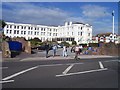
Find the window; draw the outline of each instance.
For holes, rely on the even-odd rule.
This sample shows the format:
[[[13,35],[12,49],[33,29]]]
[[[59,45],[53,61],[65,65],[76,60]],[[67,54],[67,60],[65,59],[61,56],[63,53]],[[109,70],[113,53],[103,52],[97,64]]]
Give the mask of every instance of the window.
[[[51,32],[49,35],[51,36]]]
[[[13,27],[16,29],[16,26]]]
[[[36,26],[35,29],[36,31]]]
[[[44,28],[41,28],[41,32],[43,29]]]
[[[33,34],[36,35],[36,32]]]
[[[43,35],[43,32],[41,32],[41,35]]]
[[[45,36],[45,31],[44,34]]]
[[[69,38],[66,38],[66,41],[69,41]]]
[[[16,34],[16,30],[14,30],[14,34]]]
[[[44,30],[45,32],[45,27]]]
[[[12,30],[10,30],[10,35],[12,32]]]
[[[82,26],[81,29],[82,31]]]
[[[17,26],[17,29],[19,29],[19,26]]]
[[[23,31],[21,31],[21,34],[23,34]]]
[[[88,36],[90,36],[90,33],[88,33]]]
[[[82,33],[81,31],[81,35],[82,37]]]
[[[39,35],[39,32],[37,32],[37,35]]]
[[[32,32],[31,30],[31,34],[32,36]]]
[[[24,26],[24,29],[26,29],[26,26]]]
[[[21,29],[23,29],[23,26],[21,26]]]
[[[19,31],[17,31],[17,34],[19,34]]]
[[[73,31],[72,34],[73,36]]]
[[[27,28],[30,30],[30,27]]]
[[[10,31],[8,30],[5,32],[8,33]]]
[[[31,27],[31,31],[33,28],[34,27]]]
[[[7,28],[9,28],[9,25],[7,25]]]
[[[26,31],[24,31],[24,36],[26,33]]]
[[[30,31],[28,31],[28,35],[30,35]]]
[[[10,25],[10,28],[12,28],[12,25]]]

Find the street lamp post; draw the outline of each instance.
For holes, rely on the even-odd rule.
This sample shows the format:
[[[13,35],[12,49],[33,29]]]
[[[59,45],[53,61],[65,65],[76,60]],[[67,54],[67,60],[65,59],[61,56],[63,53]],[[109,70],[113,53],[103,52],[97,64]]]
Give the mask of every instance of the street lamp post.
[[[112,31],[113,35],[112,38],[114,43],[114,9],[112,13],[113,21],[113,30]]]

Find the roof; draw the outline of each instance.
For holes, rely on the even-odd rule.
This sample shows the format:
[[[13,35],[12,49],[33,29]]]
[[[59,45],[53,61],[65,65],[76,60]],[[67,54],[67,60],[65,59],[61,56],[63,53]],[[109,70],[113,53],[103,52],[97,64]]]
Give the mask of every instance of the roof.
[[[77,22],[73,22],[73,24],[83,24],[85,23]]]
[[[109,35],[113,33],[110,32],[108,33],[101,33],[96,35],[96,37],[100,36],[100,37],[105,35],[106,36],[111,36]]]
[[[82,24],[90,27],[93,26],[89,24],[85,24],[81,22],[74,22],[71,24]]]

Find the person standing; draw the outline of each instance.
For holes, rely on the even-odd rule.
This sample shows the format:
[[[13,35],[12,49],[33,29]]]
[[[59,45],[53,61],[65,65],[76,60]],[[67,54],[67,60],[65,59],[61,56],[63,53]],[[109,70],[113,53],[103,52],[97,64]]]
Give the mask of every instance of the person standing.
[[[48,58],[49,46],[49,44],[47,43],[45,43],[45,47],[46,53],[46,58]]]
[[[79,45],[76,45],[75,48],[75,58],[73,59],[78,60],[78,55],[80,51]]]
[[[67,57],[67,47],[65,46],[63,46],[63,57]]]
[[[53,50],[53,58],[56,54],[57,46],[55,45],[54,44],[52,48]]]

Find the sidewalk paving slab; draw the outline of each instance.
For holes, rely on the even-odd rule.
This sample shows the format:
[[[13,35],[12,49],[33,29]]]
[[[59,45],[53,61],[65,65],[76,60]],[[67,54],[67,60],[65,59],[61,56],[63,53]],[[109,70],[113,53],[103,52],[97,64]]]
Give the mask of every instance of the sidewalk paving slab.
[[[33,57],[21,59],[20,61],[33,61],[38,60],[36,61],[40,60],[38,61],[45,60],[43,61],[48,60],[67,60],[74,59],[74,56],[62,57],[64,56],[58,56],[52,57],[52,56],[47,58],[45,57]],[[118,58],[116,56],[112,56],[102,55],[82,55],[78,56],[78,58],[83,59],[91,59],[102,58],[100,59],[105,58]]]

